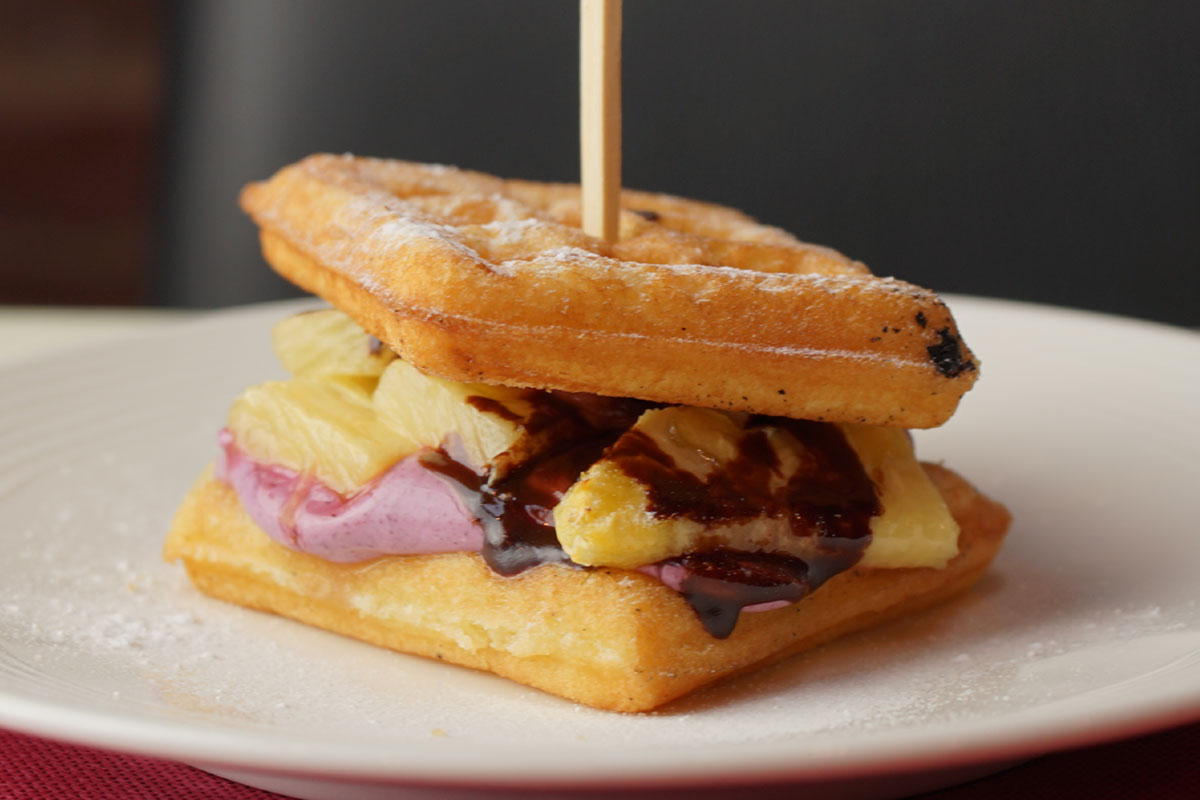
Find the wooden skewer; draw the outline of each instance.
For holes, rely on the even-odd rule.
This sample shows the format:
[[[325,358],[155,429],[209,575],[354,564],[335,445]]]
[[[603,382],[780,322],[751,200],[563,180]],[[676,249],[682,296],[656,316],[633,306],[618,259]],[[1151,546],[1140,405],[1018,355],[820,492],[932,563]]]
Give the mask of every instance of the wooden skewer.
[[[580,96],[581,100],[580,119],[582,205],[583,229],[587,234],[611,241],[617,240],[619,225],[619,200],[621,180],[621,40],[622,0],[580,0]]]

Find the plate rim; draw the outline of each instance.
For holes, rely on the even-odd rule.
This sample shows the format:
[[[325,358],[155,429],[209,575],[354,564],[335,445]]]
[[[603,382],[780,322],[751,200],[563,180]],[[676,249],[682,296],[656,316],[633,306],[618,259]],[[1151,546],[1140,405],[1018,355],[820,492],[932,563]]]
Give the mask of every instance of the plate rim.
[[[633,749],[608,749],[604,762],[581,770],[578,765],[533,772],[524,763],[498,769],[492,760],[481,770],[459,753],[438,753],[438,748],[425,741],[399,741],[420,751],[398,763],[383,763],[374,754],[364,757],[341,751],[318,757],[288,752],[295,743],[315,743],[312,738],[274,736],[272,746],[264,748],[256,727],[232,730],[191,721],[123,717],[119,731],[111,729],[113,714],[49,701],[14,698],[0,690],[0,719],[6,729],[97,749],[183,762],[202,768],[232,768],[265,774],[447,788],[623,789],[731,784],[766,784],[855,780],[1017,761],[1062,750],[1106,743],[1186,725],[1200,720],[1200,680],[1183,692],[1166,693],[1149,704],[1143,698],[1106,709],[1100,726],[1086,709],[1050,722],[1041,715],[1051,704],[1002,716],[1018,724],[995,735],[996,715],[956,724],[957,743],[947,748],[944,731],[935,735],[924,729],[895,729],[884,736],[885,751],[863,757],[844,750],[823,753],[820,759],[796,762],[795,744],[781,744],[756,753],[763,743],[720,744],[722,750],[734,756],[718,762],[706,761],[704,751],[682,761],[629,763]],[[622,773],[612,773],[618,763]]]

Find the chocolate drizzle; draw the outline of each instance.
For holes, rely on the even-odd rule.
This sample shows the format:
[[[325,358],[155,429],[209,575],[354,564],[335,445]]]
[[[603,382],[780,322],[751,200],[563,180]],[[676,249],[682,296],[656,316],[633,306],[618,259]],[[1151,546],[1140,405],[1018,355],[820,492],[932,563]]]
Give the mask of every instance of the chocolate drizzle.
[[[633,429],[620,439],[607,454],[621,469],[646,487],[652,513],[663,518],[685,517],[713,527],[763,516],[788,520],[794,535],[858,539],[869,534],[869,519],[880,511],[873,485],[839,430],[831,424],[780,418],[752,417],[736,457],[704,478],[681,468],[647,434]],[[802,445],[805,461],[781,486],[776,479],[781,465],[767,437],[767,425],[785,430]]]
[[[480,395],[472,395],[465,398],[465,402],[483,412],[490,413],[515,424],[523,424],[530,433],[540,433],[556,427],[555,439],[586,438],[599,433],[620,433],[632,427],[643,412],[660,405],[630,398],[615,398],[591,394],[560,391],[543,391],[530,389],[522,392],[520,398],[533,408],[526,416],[518,413],[494,398]]]
[[[462,498],[484,528],[483,558],[492,570],[504,576],[512,576],[538,565],[552,563],[574,566],[559,544],[553,525],[552,510],[573,480],[566,475],[578,462],[597,457],[584,448],[570,448],[555,456],[535,461],[508,475],[496,485],[490,485],[486,478],[446,455],[444,451],[431,452],[421,457],[422,465],[455,481],[463,489]],[[588,461],[575,472],[576,477],[592,461]]]
[[[639,431],[627,432],[607,454],[622,470],[646,486],[650,511],[660,517],[685,517],[714,528],[764,516],[787,521],[794,536],[811,538],[811,547],[804,558],[778,553],[752,553],[715,550],[685,555],[665,561],[688,570],[680,589],[711,635],[720,639],[730,634],[744,606],[800,599],[832,577],[857,563],[870,540],[870,520],[882,510],[872,482],[838,428],[829,424],[779,418],[755,417],[740,442],[737,457],[703,479],[679,467],[650,437]],[[802,445],[806,460],[785,482],[774,480],[781,465],[767,437],[766,425],[782,428]]]
[[[481,474],[449,457],[443,449],[421,457],[424,467],[443,474],[462,487],[462,498],[484,528],[483,559],[497,573],[509,577],[541,564],[554,563],[574,566],[559,544],[553,522],[553,510],[568,489],[651,404],[637,400],[560,392],[529,391],[521,397],[534,407],[527,420],[492,398],[472,395],[466,401],[477,408],[513,422],[523,422],[532,433],[551,430],[550,446],[533,458],[497,478]]]
[[[870,540],[870,519],[881,511],[874,486],[839,429],[830,424],[761,416],[750,419],[733,458],[703,477],[682,468],[646,432],[629,429],[650,403],[569,393],[531,391],[522,398],[535,406],[532,414],[522,420],[531,431],[553,429],[548,448],[497,478],[482,474],[438,451],[423,455],[421,464],[460,485],[463,499],[482,524],[485,536],[482,556],[493,571],[508,577],[547,562],[576,567],[559,545],[553,522],[553,509],[580,474],[603,456],[645,487],[651,513],[661,518],[687,518],[714,529],[764,517],[785,521],[793,535],[810,540],[804,556],[711,549],[666,560],[658,566],[681,566],[685,576],[678,587],[710,634],[721,639],[731,634],[743,607],[803,598],[833,576],[856,564]],[[800,462],[791,475],[782,475],[779,457],[768,436],[772,428],[784,432],[799,444]],[[515,414],[496,400],[472,395],[467,402],[508,419]]]
[[[813,589],[808,580],[809,568],[807,561],[786,554],[712,551],[704,553],[689,554],[667,561],[685,569],[687,573],[680,587],[681,593],[696,613],[705,629],[715,638],[727,638],[735,627],[742,609],[747,606],[781,601],[790,603],[800,599]]]
[[[854,566],[860,559],[869,540],[831,537],[819,540],[812,551],[803,558],[783,553],[716,550],[688,554],[665,561],[662,565],[678,565],[687,571],[680,587],[681,593],[695,611],[707,631],[715,638],[727,638],[732,632],[743,609],[749,606],[780,602],[790,603],[802,599],[834,576]]]
[[[523,418],[499,401],[492,398],[480,395],[472,395],[465,398],[465,402],[480,411],[492,414],[515,424],[520,424]]]

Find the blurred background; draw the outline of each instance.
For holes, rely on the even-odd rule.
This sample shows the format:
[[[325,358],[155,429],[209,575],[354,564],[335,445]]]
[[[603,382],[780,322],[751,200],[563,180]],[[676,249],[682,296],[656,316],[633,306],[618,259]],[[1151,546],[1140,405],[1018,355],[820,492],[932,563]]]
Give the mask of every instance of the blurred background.
[[[958,0],[626,0],[624,54],[624,184],[724,203],[865,261],[878,274],[897,276],[944,291],[1041,301],[1200,327],[1200,4],[1190,0],[1037,0],[965,3]],[[239,186],[315,150],[359,153],[456,164],[512,177],[572,181],[578,178],[577,2],[570,0],[189,0],[180,2],[51,0],[35,3],[0,0],[0,304],[223,306],[295,294],[261,263],[252,226],[235,207]]]

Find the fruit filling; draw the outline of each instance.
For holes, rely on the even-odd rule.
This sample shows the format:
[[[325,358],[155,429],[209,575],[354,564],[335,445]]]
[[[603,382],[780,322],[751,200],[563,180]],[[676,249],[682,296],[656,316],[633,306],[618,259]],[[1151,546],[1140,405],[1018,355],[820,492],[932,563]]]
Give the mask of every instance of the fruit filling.
[[[680,406],[656,407],[641,401],[448,381],[416,371],[338,310],[322,310],[292,317],[275,327],[275,351],[293,378],[252,387],[235,402],[221,440],[216,476],[234,487],[245,509],[264,531],[281,544],[328,560],[350,562],[392,555],[478,551],[497,574],[512,575],[541,564],[639,570],[684,595],[713,636],[728,636],[741,610],[765,610],[793,603],[854,564],[877,567],[942,566],[957,552],[957,525],[916,459],[906,431],[859,425],[836,425]]]

